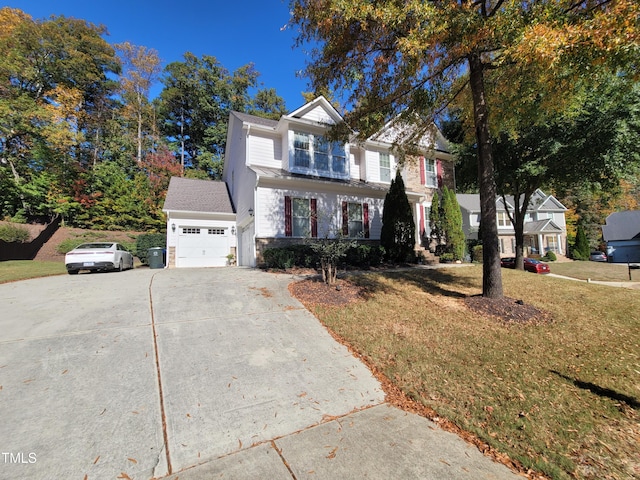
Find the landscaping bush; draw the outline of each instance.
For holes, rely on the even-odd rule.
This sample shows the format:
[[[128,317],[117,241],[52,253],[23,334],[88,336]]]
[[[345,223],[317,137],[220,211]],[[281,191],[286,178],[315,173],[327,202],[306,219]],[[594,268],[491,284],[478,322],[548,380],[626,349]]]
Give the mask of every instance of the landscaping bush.
[[[350,266],[362,268],[374,267],[379,265],[382,261],[385,251],[382,246],[373,246],[365,244],[362,244],[348,249],[346,254],[345,263]]]
[[[320,261],[319,253],[314,252],[312,245],[303,244],[282,247],[265,249],[263,253],[263,257],[266,268],[281,269],[285,269],[294,267],[311,268],[318,268]],[[350,246],[347,250],[346,254],[340,264],[344,263],[349,266],[360,268],[366,268],[380,265],[384,255],[384,250],[381,246],[373,245],[362,244],[354,246]]]
[[[25,228],[18,226],[10,224],[2,224],[0,227],[0,240],[4,240],[6,242],[11,242],[24,243],[29,241],[30,237],[29,231]]]
[[[454,261],[455,259],[455,255],[452,253],[447,252],[440,255],[439,258],[440,262],[445,263],[450,263]]]
[[[138,257],[143,264],[148,264],[147,251],[149,248],[158,247],[166,248],[166,235],[161,233],[154,233],[150,234],[143,234],[137,237],[136,242],[134,255]]]
[[[546,254],[543,258],[542,256],[542,260],[548,262],[556,261],[557,259],[557,257],[554,252],[550,251],[546,253]]]
[[[266,249],[263,253],[263,257],[266,268],[281,269],[285,269],[293,267],[295,263],[295,255],[292,249],[285,247],[280,248],[272,248]]]
[[[475,245],[472,249],[472,261],[482,263],[483,261],[483,246],[481,245]]]

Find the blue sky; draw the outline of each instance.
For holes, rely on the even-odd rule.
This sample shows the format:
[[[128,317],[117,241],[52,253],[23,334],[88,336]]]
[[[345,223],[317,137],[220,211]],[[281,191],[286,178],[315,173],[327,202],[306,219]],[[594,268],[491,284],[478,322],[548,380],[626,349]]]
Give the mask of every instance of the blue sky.
[[[3,5],[22,10],[36,19],[48,18],[52,15],[62,15],[86,20],[92,23],[106,25],[110,35],[104,38],[112,44],[128,41],[133,44],[155,49],[163,61],[163,65],[183,59],[183,54],[188,51],[197,56],[208,55],[216,57],[221,64],[230,71],[251,62],[260,74],[259,80],[264,88],[275,88],[278,94],[285,99],[288,111],[292,111],[304,103],[301,92],[310,90],[306,79],[296,76],[297,71],[304,69],[306,57],[302,48],[294,48],[294,30],[284,28],[289,18],[288,0],[184,0],[180,1],[158,0],[59,0],[5,0]],[[159,84],[152,91],[152,95],[160,90]]]

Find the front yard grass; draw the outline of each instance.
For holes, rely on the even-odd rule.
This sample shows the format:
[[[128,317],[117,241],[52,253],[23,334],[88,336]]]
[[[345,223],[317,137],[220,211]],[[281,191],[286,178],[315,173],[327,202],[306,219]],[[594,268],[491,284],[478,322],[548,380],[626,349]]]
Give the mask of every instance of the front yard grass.
[[[502,270],[505,295],[531,304],[550,313],[552,321],[507,324],[473,312],[464,305],[463,297],[481,293],[482,273],[480,265],[469,267],[353,275],[348,280],[366,288],[365,299],[345,306],[307,305],[317,317],[409,396],[524,466],[555,479],[619,479],[640,478],[640,291],[582,283],[512,270]]]
[[[575,261],[571,262],[549,262],[552,273],[585,280],[589,279],[598,281],[629,282],[629,270],[627,264],[616,264],[600,262],[582,261]],[[631,269],[631,279],[635,282],[640,282],[640,270],[635,270]]]
[[[65,262],[24,260],[9,260],[0,262],[0,283],[5,283],[15,281],[61,274],[66,274]]]

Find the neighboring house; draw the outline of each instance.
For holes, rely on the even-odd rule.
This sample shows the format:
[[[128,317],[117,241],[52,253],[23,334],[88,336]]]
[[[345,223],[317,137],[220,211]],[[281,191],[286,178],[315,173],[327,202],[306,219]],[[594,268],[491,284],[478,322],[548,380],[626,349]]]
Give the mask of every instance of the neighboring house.
[[[567,237],[565,215],[566,207],[551,195],[547,195],[538,188],[531,197],[525,218],[524,229],[525,255],[534,254],[544,254],[549,251],[562,255],[566,254]],[[456,194],[463,216],[463,229],[467,239],[477,240],[480,223],[480,203],[479,194]],[[500,253],[504,256],[515,256],[515,234],[513,226],[509,218],[502,197],[497,197],[496,201],[498,230]],[[507,196],[506,201],[509,212],[513,213],[515,202],[513,197]]]
[[[236,253],[236,215],[225,182],[172,177],[168,189],[163,211],[167,216],[167,267],[204,267],[225,266],[229,260],[227,256]]]
[[[607,245],[607,255],[610,261],[614,263],[640,263],[640,211],[623,211],[610,214],[606,219],[606,225],[602,226],[603,238]]]
[[[324,136],[331,126],[344,120],[324,97],[319,97],[278,120],[272,120],[237,112],[230,113],[223,176],[230,196],[228,209],[235,212],[234,218],[221,216],[216,212],[190,219],[192,228],[200,220],[209,222],[226,220],[229,234],[235,226],[235,237],[229,240],[229,249],[236,247],[238,265],[255,266],[263,262],[264,249],[302,242],[309,237],[325,238],[340,234],[366,242],[378,242],[380,237],[384,199],[398,164],[389,131],[368,139],[353,138],[346,143],[328,141]],[[408,197],[413,210],[416,227],[416,248],[420,248],[433,192],[443,185],[453,187],[453,157],[448,153],[445,138],[436,130],[433,141],[423,140],[424,155],[408,160],[402,171]],[[171,234],[172,220],[167,221],[168,245],[175,245],[178,257],[175,266],[183,266],[186,261],[180,261],[179,243],[174,240],[182,229],[176,219],[176,232]],[[188,211],[166,203],[164,211],[179,210],[184,217]],[[177,189],[184,186],[171,180]],[[173,212],[171,218],[178,219],[177,212]],[[173,254],[169,248],[169,265]]]

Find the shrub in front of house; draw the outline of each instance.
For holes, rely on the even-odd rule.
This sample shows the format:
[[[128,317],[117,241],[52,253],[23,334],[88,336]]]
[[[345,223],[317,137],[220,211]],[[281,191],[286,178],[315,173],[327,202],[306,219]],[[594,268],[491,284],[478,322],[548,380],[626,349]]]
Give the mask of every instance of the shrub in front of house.
[[[9,224],[2,224],[0,227],[0,239],[6,242],[10,242],[23,243],[28,242],[30,238],[30,232],[26,228],[15,225]]]
[[[472,250],[472,261],[475,262],[482,263],[483,261],[483,247],[480,243],[480,245],[476,245],[472,247],[471,252]]]
[[[295,263],[295,253],[288,247],[282,247],[278,248],[273,248],[265,249],[263,253],[264,264],[266,268],[279,269],[285,269],[293,267]]]
[[[143,234],[137,237],[136,242],[136,251],[132,253],[140,259],[143,264],[148,264],[147,254],[147,250],[150,248],[157,247],[166,248],[166,235],[162,233],[153,233],[149,234]]]
[[[382,246],[362,244],[347,249],[345,261],[347,265],[362,268],[374,267],[379,266],[382,262],[385,250]]]
[[[545,254],[545,256],[540,259],[546,262],[552,262],[557,260],[557,257],[554,252],[550,251]]]
[[[300,244],[283,247],[271,248],[265,249],[263,253],[264,264],[266,268],[279,269],[285,269],[294,267],[309,268],[317,268],[320,262],[318,254],[314,252],[311,246],[307,244]],[[380,246],[374,245],[361,244],[349,247],[344,258],[340,263],[351,267],[362,268],[374,267],[381,264],[384,254],[384,249]]]

